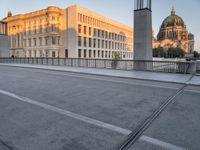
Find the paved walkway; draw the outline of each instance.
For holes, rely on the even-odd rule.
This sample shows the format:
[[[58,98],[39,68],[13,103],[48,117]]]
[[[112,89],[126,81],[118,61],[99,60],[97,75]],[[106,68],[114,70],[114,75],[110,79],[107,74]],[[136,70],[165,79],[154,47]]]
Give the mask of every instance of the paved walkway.
[[[101,75],[106,76],[110,76],[126,78],[141,79],[146,80],[159,81],[177,83],[185,83],[190,79],[192,75],[188,74],[182,74],[164,73],[155,72],[139,71],[125,71],[121,70],[105,69],[87,68],[78,67],[60,66],[42,65],[23,64],[0,64],[2,66],[20,67],[27,68],[42,69],[47,70],[62,71],[78,73],[89,74]],[[190,82],[188,84],[196,85],[200,85],[200,76],[194,76]]]

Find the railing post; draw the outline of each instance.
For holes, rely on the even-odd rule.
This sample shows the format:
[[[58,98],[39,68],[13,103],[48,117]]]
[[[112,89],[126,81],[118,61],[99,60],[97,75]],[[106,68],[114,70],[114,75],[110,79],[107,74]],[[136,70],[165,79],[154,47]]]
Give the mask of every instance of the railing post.
[[[127,61],[125,59],[125,70],[128,70],[127,65]]]
[[[73,58],[71,58],[71,66],[73,66]]]
[[[66,67],[66,60],[67,59],[63,58],[64,64]]]

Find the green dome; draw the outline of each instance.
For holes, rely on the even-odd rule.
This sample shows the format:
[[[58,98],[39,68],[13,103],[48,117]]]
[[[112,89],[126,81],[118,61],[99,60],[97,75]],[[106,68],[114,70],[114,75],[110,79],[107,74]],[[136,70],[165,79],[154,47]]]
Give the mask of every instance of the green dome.
[[[177,15],[176,16],[174,8],[173,6],[171,13],[172,14],[165,19],[164,20],[161,26],[161,28],[171,27],[176,26],[180,26],[185,27],[185,25],[183,19]]]

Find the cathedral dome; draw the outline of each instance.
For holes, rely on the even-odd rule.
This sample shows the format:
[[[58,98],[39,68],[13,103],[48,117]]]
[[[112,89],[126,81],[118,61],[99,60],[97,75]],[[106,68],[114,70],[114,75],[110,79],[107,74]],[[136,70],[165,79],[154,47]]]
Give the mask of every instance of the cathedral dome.
[[[185,27],[185,25],[183,19],[177,15],[176,16],[174,8],[173,6],[171,13],[171,15],[166,18],[163,22],[161,26],[161,28],[171,27],[176,26],[180,26]]]

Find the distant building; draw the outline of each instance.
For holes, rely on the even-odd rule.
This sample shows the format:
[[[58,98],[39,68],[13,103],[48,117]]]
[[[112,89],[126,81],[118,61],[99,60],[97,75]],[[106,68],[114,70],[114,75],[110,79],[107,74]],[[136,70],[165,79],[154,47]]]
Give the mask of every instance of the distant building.
[[[171,47],[177,47],[181,48],[187,53],[192,52],[194,49],[194,36],[192,33],[188,33],[186,26],[182,18],[177,15],[176,14],[173,6],[171,13],[172,14],[165,19],[164,20],[160,28],[160,30],[157,36],[157,39],[153,39],[153,48],[162,47],[166,49],[167,49]]]
[[[25,14],[21,14],[13,16],[10,11],[8,16],[2,20],[7,23],[8,34],[9,38],[10,56],[23,57],[42,57],[83,58],[108,59],[112,59],[115,52],[119,52],[124,59],[131,59],[133,56],[133,29],[130,27],[110,19],[102,16],[91,11],[78,6],[72,6],[65,9],[61,9],[57,7],[49,7],[46,9],[41,10]]]
[[[9,57],[9,47],[8,43],[7,28],[7,23],[2,21],[0,21],[0,57]]]

